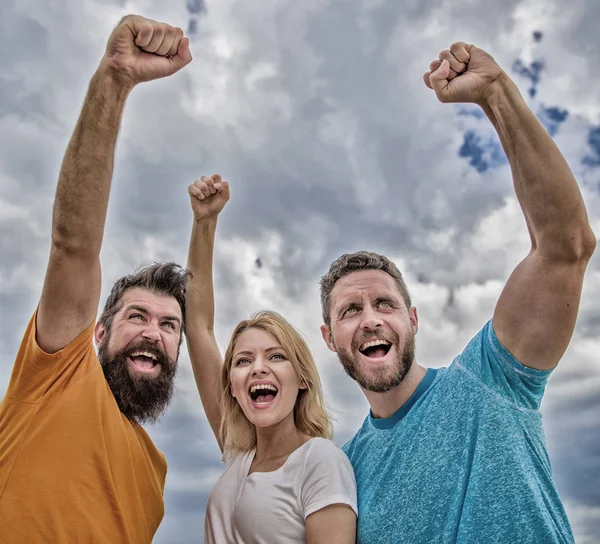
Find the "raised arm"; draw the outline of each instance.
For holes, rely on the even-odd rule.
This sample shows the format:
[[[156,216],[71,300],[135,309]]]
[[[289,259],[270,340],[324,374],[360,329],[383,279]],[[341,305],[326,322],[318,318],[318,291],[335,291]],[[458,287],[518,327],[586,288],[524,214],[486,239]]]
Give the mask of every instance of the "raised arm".
[[[194,217],[190,243],[187,268],[192,274],[186,290],[186,337],[191,362],[197,386],[207,418],[221,449],[220,428],[221,419],[220,400],[218,393],[218,385],[222,364],[222,358],[214,334],[213,256],[215,235],[218,215],[228,201],[230,196],[228,183],[222,180],[219,174],[209,177],[205,176],[188,187]]]
[[[105,53],[90,83],[83,107],[63,161],[54,204],[51,248],[48,266],[37,315],[37,342],[43,350],[53,353],[68,345],[91,323],[96,314],[101,288],[99,255],[102,242],[113,169],[114,152],[125,102],[133,87],[138,83],[172,75],[191,61],[188,39],[183,37],[183,30],[137,16],[126,16],[119,24],[110,36]]]
[[[576,322],[585,268],[595,248],[596,239],[589,224],[583,200],[570,168],[556,145],[524,101],[515,85],[489,54],[474,46],[456,42],[449,50],[441,53],[438,61],[433,62],[424,77],[426,83],[442,102],[470,102],[479,104],[497,131],[511,167],[516,194],[524,214],[531,240],[531,251],[512,273],[496,306],[493,322],[495,331],[503,345],[524,365],[543,370],[555,367],[568,346]]]

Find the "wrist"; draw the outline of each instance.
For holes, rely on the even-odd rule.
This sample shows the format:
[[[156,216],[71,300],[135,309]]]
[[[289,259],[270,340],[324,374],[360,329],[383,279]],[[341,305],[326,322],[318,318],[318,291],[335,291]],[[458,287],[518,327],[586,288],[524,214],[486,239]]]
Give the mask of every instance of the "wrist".
[[[120,72],[113,67],[103,58],[91,80],[109,91],[112,95],[118,99],[126,99],[136,84],[131,77],[126,74]]]
[[[194,226],[198,228],[208,227],[212,227],[216,226],[217,222],[218,215],[204,216],[198,216],[194,215]]]
[[[522,99],[521,95],[516,85],[505,72],[501,72],[501,74],[490,84],[481,100],[480,105],[484,110],[492,110],[503,104],[514,102],[515,99]]]

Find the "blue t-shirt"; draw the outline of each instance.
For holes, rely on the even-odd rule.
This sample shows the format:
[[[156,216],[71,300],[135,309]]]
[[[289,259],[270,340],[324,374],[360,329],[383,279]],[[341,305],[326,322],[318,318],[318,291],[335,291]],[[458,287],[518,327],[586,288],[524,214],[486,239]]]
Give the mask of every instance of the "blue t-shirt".
[[[556,489],[547,452],[539,407],[550,372],[531,369],[520,364],[498,340],[490,321],[470,342],[464,351],[448,368],[430,369],[410,399],[389,419],[373,419],[369,414],[357,433],[343,448],[352,463],[357,480],[359,513],[357,542],[361,544],[426,543],[472,543],[525,544],[570,543],[574,541],[570,526]]]

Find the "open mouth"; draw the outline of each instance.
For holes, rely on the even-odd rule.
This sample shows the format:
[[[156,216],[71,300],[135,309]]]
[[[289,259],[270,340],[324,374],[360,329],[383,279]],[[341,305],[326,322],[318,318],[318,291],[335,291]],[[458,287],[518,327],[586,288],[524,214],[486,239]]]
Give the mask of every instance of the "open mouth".
[[[274,400],[278,393],[278,389],[273,384],[258,384],[252,385],[249,389],[249,395],[252,402],[256,407],[266,407],[270,405]]]
[[[141,372],[148,373],[153,372],[155,368],[158,364],[158,360],[156,356],[151,353],[147,351],[138,351],[130,354],[128,358],[135,369]]]
[[[391,343],[385,340],[380,339],[376,339],[364,343],[360,346],[359,350],[361,354],[370,359],[378,359],[386,356],[391,348]]]

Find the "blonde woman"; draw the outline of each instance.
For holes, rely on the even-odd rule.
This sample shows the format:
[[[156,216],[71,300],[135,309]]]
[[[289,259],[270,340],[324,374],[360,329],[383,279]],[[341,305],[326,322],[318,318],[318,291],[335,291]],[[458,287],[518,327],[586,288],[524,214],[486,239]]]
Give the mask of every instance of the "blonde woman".
[[[222,362],[213,331],[214,313],[212,270],[214,239],[218,215],[229,199],[229,185],[218,175],[201,178],[189,187],[194,223],[191,237],[188,266],[193,275],[187,289],[186,335],[195,378],[209,423],[221,448],[226,465],[225,471],[215,484],[208,499],[205,526],[205,544],[322,543],[354,544],[356,532],[356,486],[353,471],[345,455],[331,440],[331,424],[324,408],[319,376],[309,348],[298,332],[281,316],[273,312],[262,312],[236,326]]]

